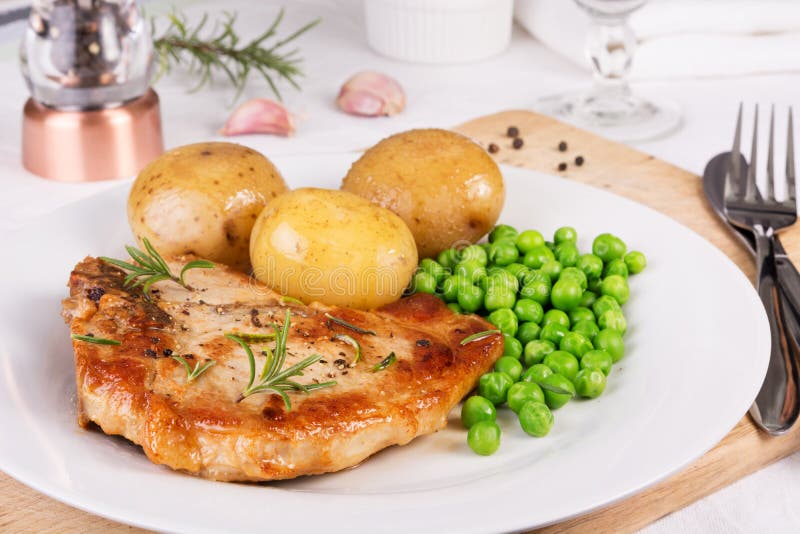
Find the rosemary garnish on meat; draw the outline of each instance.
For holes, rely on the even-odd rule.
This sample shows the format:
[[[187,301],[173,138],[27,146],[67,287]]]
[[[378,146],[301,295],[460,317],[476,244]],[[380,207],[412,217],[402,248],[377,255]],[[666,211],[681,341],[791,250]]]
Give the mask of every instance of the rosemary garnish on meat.
[[[349,366],[353,366],[360,360],[361,356],[361,347],[358,341],[352,337],[348,335],[344,334],[337,334],[332,337],[336,340],[340,340],[345,342],[351,345],[355,350],[355,355],[353,360]]]
[[[73,340],[85,342],[102,345],[121,345],[120,341],[109,339],[97,337],[93,335],[84,335],[72,334],[71,337]]]
[[[197,268],[207,269],[215,267],[212,262],[205,260],[194,260],[185,264],[178,276],[174,275],[164,259],[155,249],[147,238],[142,238],[146,252],[132,246],[126,246],[127,252],[136,264],[107,257],[99,257],[103,261],[129,272],[124,281],[124,286],[136,287],[141,285],[144,294],[149,300],[151,286],[158,281],[170,280],[190,290],[184,279],[186,271]]]
[[[201,366],[199,360],[193,369],[183,356],[172,356],[172,358],[182,364],[187,373],[187,383],[191,383],[202,375],[203,373],[216,364],[217,361],[211,360]]]
[[[361,328],[348,322],[343,319],[333,316],[326,312],[325,315],[328,319],[335,323],[350,329],[358,333],[368,335],[377,335],[374,331]]]
[[[396,356],[394,352],[392,352],[380,362],[372,367],[370,370],[372,372],[376,372],[384,370],[394,363],[396,362]]]
[[[500,330],[494,329],[492,330],[488,330],[475,333],[464,338],[460,343],[461,346],[465,345],[472,342],[491,336],[491,335],[500,334]]]
[[[285,304],[292,303],[300,305],[304,305],[304,303],[299,299],[289,296],[285,295],[281,297],[281,302]]]
[[[276,336],[275,332],[271,333],[248,333],[231,331],[229,332],[225,332],[224,336],[231,338],[231,336],[239,338],[248,343],[255,343],[275,340]]]
[[[287,411],[291,410],[291,402],[287,392],[292,391],[300,391],[308,393],[314,390],[330,387],[336,385],[337,381],[309,384],[301,384],[290,379],[295,376],[303,376],[302,371],[320,360],[323,356],[316,354],[312,355],[293,365],[284,369],[287,352],[287,341],[289,333],[291,314],[287,308],[283,327],[273,324],[275,332],[275,345],[274,350],[265,349],[262,353],[267,357],[260,375],[256,383],[256,363],[252,350],[246,341],[237,335],[229,334],[225,336],[239,344],[245,350],[249,363],[250,377],[246,388],[235,402],[239,402],[252,394],[269,391],[280,395],[286,407]]]

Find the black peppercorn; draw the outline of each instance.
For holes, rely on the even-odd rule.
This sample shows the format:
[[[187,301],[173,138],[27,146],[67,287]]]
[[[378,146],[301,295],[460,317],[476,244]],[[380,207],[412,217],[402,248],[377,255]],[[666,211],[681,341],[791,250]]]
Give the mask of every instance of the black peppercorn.
[[[567,150],[568,146],[566,142],[565,141],[561,141],[558,145],[558,149],[560,152],[564,152]]]
[[[493,154],[498,152],[499,151],[499,147],[497,144],[493,143],[490,143],[488,147],[488,152]]]
[[[580,155],[575,158],[574,162],[576,166],[582,166],[584,162],[584,160],[583,156],[580,156]]]
[[[516,137],[513,141],[512,145],[514,149],[519,149],[523,146],[524,142],[522,138]]]
[[[163,351],[164,356],[171,356],[173,353],[172,349],[166,348]]]
[[[567,168],[567,163],[565,162],[560,162],[558,165],[558,171],[562,172],[566,170]]]
[[[509,126],[507,130],[507,136],[513,138],[515,138],[519,136],[519,130],[517,127],[513,126]]]

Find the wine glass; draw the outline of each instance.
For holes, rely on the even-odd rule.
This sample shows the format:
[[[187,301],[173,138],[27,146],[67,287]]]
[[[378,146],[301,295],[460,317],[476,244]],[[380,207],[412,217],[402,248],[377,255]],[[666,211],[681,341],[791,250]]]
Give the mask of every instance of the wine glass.
[[[645,4],[647,0],[574,0],[591,16],[591,26],[586,45],[586,53],[591,62],[594,76],[594,83],[591,89],[541,98],[535,105],[536,110],[612,139],[630,141],[652,138],[669,132],[680,124],[680,112],[676,104],[668,101],[657,101],[643,98],[631,92],[627,77],[631,66],[636,43],[635,37],[628,23],[628,18],[631,13]]]

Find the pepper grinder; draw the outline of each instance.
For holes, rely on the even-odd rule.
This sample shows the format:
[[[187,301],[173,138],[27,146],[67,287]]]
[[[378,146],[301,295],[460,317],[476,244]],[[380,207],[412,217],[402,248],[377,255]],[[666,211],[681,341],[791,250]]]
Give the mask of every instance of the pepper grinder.
[[[67,182],[96,181],[129,177],[138,173],[145,164],[163,152],[163,145],[158,96],[150,86],[153,68],[153,46],[147,25],[140,15],[136,0],[33,0],[27,28],[21,46],[20,54],[22,71],[31,95],[23,109],[22,163],[27,170],[44,178]]]

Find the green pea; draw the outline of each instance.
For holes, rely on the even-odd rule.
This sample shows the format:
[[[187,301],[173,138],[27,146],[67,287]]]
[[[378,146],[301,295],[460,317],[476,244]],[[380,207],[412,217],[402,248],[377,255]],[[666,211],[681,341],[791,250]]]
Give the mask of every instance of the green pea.
[[[507,308],[503,308],[491,312],[487,317],[487,320],[498,328],[502,333],[514,336],[516,335],[518,327],[518,321],[516,316],[512,310]]]
[[[541,282],[547,284],[548,288],[552,286],[552,282],[549,276],[538,268],[533,270],[529,270],[523,278],[522,283],[523,286],[528,284],[532,282]]]
[[[542,305],[534,300],[522,298],[523,299],[518,299],[514,307],[514,311],[520,321],[536,323],[537,324],[541,323],[543,319],[544,313]]]
[[[423,271],[419,271],[412,277],[412,290],[416,293],[427,293],[432,294],[436,293],[436,278],[432,275]]]
[[[617,275],[623,278],[627,279],[629,274],[627,266],[623,259],[615,259],[605,265],[604,269],[603,276],[606,277],[613,275]]]
[[[615,330],[601,330],[595,338],[593,343],[596,349],[604,350],[610,355],[614,363],[618,362],[624,355],[624,343],[622,334]]]
[[[504,340],[504,349],[503,356],[514,357],[512,358],[520,359],[523,351],[523,346],[521,342],[515,337],[507,334],[503,334]]]
[[[578,322],[587,320],[590,321],[595,321],[595,316],[593,312],[589,308],[580,306],[569,312],[570,324],[574,324]]]
[[[470,427],[468,432],[467,439],[468,446],[476,453],[480,455],[487,456],[491,455],[496,452],[500,445],[501,431],[496,422],[490,421],[481,421]]]
[[[595,349],[584,354],[580,361],[581,369],[597,369],[607,376],[610,372],[612,368],[613,362],[612,358],[607,351]]]
[[[581,358],[586,353],[593,349],[592,343],[588,337],[581,333],[573,331],[566,333],[559,345],[559,350],[568,352],[578,358]]]
[[[433,259],[425,258],[419,263],[419,270],[429,274],[435,278],[437,284],[441,284],[449,275],[448,271],[443,266]]]
[[[452,312],[459,314],[463,313],[463,309],[459,306],[457,302],[452,302],[454,303],[448,303],[447,306]]]
[[[542,326],[549,324],[554,323],[561,325],[568,329],[570,327],[570,323],[569,316],[564,311],[556,309],[550,309],[544,314],[542,322]]]
[[[554,417],[547,405],[542,402],[532,401],[527,401],[521,408],[518,415],[520,425],[524,432],[534,437],[544,437],[549,433],[554,423]]]
[[[545,244],[546,248],[547,248],[554,253],[555,253],[556,244],[554,242],[550,241],[546,241]]]
[[[461,250],[460,257],[462,261],[469,261],[473,260],[485,266],[488,262],[488,256],[486,250],[482,246],[478,245],[470,245]]]
[[[595,302],[592,307],[595,316],[599,318],[605,311],[612,310],[621,310],[621,307],[618,301],[612,297],[607,295],[603,295],[598,298]]]
[[[563,269],[559,278],[561,280],[566,280],[573,281],[579,284],[582,290],[586,290],[588,286],[588,280],[584,272],[579,269],[575,267],[568,267]]]
[[[497,284],[489,284],[486,289],[484,297],[484,308],[489,312],[503,308],[511,308],[514,306],[516,299],[516,292],[512,289],[503,285]]]
[[[527,267],[520,263],[515,262],[508,265],[504,266],[504,268],[507,272],[511,274],[521,283],[525,276],[529,271]]]
[[[566,334],[568,332],[568,328],[560,324],[552,323],[543,326],[540,335],[540,339],[549,341],[558,346],[561,340]]]
[[[539,335],[541,331],[541,327],[537,323],[529,322],[524,322],[519,324],[518,330],[516,336],[517,339],[524,345],[534,340],[538,340]]]
[[[628,301],[630,294],[627,282],[622,276],[616,275],[612,275],[605,278],[602,283],[601,292],[604,296],[609,296],[614,298],[620,305],[624,305]]]
[[[586,398],[597,398],[603,393],[606,387],[606,376],[601,370],[592,368],[581,369],[576,376],[574,381],[577,394]]]
[[[597,298],[596,293],[587,290],[583,292],[579,305],[583,307],[590,308],[592,307]]]
[[[554,307],[563,310],[573,310],[579,305],[583,292],[579,284],[573,281],[559,279],[554,285],[551,291],[550,299]]]
[[[549,277],[552,282],[558,279],[561,273],[562,269],[562,265],[558,261],[552,260],[553,261],[548,261],[543,264],[540,270]]]
[[[598,235],[593,242],[592,252],[606,263],[616,259],[622,258],[626,252],[626,245],[620,238],[608,233]]]
[[[481,279],[480,284],[483,289],[487,291],[490,286],[497,286],[511,290],[515,295],[519,289],[519,281],[515,276],[499,267],[493,267],[486,271],[489,273],[485,278]]]
[[[537,363],[528,368],[523,374],[521,381],[526,382],[541,383],[549,376],[553,374],[553,372],[550,368],[543,364]]]
[[[509,265],[517,261],[519,257],[519,251],[513,242],[506,240],[494,241],[489,248],[489,260],[495,264],[501,266]]]
[[[545,401],[548,407],[553,410],[560,408],[568,402],[575,394],[575,388],[571,380],[560,374],[554,373],[544,378],[539,384],[543,390],[545,397]],[[549,386],[567,391],[570,393],[558,393],[547,388]]]
[[[495,372],[486,373],[480,377],[478,384],[478,392],[480,396],[484,397],[496,405],[500,405],[506,401],[507,393],[514,381],[507,373]]]
[[[564,376],[573,381],[580,368],[578,359],[571,353],[561,350],[557,350],[546,355],[542,363],[554,371],[553,372]]]
[[[474,284],[478,282],[480,278],[487,276],[486,267],[476,260],[463,260],[456,265],[454,271],[454,275],[461,276],[467,280],[472,284]]]
[[[460,260],[460,256],[459,252],[455,249],[447,249],[440,252],[437,258],[438,263],[444,268],[452,272],[456,265]]]
[[[547,283],[540,281],[533,281],[526,284],[521,288],[519,293],[522,298],[533,300],[543,306],[549,304],[551,291],[549,283]]]
[[[595,293],[596,294],[600,294],[601,290],[602,282],[602,278],[598,278],[594,279],[588,279],[587,289]]]
[[[516,241],[516,245],[521,253],[525,254],[537,247],[544,245],[545,241],[541,233],[535,230],[526,230],[518,235]]]
[[[533,340],[524,345],[523,358],[524,364],[529,367],[541,363],[547,354],[552,353],[555,349],[555,345],[550,341],[538,339],[540,340]]]
[[[598,324],[601,329],[615,330],[624,335],[627,329],[627,322],[623,313],[621,310],[608,310],[601,315],[598,320]]]
[[[523,369],[522,365],[518,359],[512,357],[504,356],[495,361],[494,371],[504,373],[511,377],[514,382],[518,381],[522,375]]]
[[[461,410],[461,422],[465,428],[470,428],[475,424],[482,421],[495,421],[497,413],[494,404],[486,398],[476,395],[468,398],[464,403]]]
[[[518,231],[510,225],[501,224],[494,227],[494,228],[490,233],[488,237],[489,243],[493,243],[498,240],[505,239],[516,240],[518,235]]]
[[[594,254],[588,253],[580,256],[575,266],[584,273],[588,279],[596,279],[602,277],[603,265],[603,260]]]
[[[537,269],[541,268],[543,264],[549,261],[555,260],[555,256],[553,252],[543,244],[532,249],[525,254],[522,260],[523,265],[531,269]]]
[[[554,241],[556,245],[567,242],[573,244],[577,242],[577,232],[573,227],[565,226],[557,229],[554,234]]]
[[[554,252],[557,260],[565,267],[571,267],[576,265],[580,256],[579,250],[575,244],[570,242],[565,242],[556,246],[556,248]]]
[[[466,312],[473,313],[480,309],[483,303],[484,293],[481,288],[470,284],[458,288],[457,299],[458,305]]]
[[[647,262],[646,258],[644,254],[638,251],[631,251],[624,256],[624,261],[627,267],[630,274],[638,274],[644,270],[647,266]]]
[[[530,382],[516,382],[509,390],[507,397],[507,404],[517,414],[525,403],[532,401],[544,403],[544,395],[541,389],[537,384]]]
[[[582,334],[592,342],[600,330],[594,320],[582,320],[584,321],[579,321],[572,326],[572,331]]]

